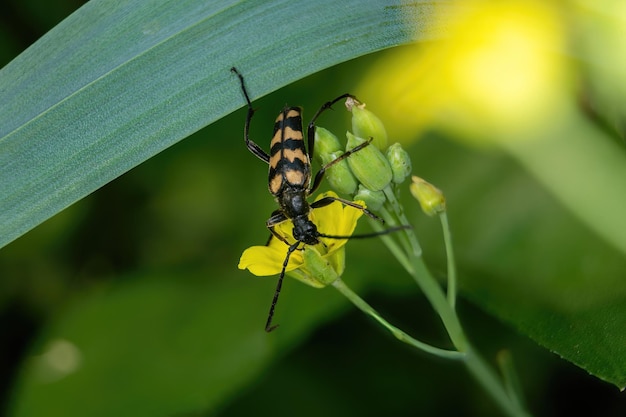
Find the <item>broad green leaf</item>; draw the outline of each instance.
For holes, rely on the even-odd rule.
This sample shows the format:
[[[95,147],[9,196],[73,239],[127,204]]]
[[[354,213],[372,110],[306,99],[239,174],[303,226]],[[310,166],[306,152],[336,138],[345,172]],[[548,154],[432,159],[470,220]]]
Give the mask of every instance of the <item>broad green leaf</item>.
[[[174,2],[155,0],[96,0],[88,3],[70,16],[3,69],[0,74],[0,247],[5,245],[56,213],[164,149],[241,106],[243,99],[229,70],[233,65],[249,77],[249,86],[255,98],[319,70],[361,55],[409,41],[417,35],[405,27],[405,19],[410,16],[421,30],[417,37],[426,38],[436,21],[434,11],[440,2],[418,2],[405,6],[399,1],[272,1],[268,2],[183,0]]]

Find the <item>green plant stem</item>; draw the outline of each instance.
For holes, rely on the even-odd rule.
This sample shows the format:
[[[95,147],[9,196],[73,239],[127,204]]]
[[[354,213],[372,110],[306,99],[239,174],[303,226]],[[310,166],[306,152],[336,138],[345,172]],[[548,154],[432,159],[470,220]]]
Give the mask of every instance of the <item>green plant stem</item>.
[[[397,199],[395,194],[389,184],[383,191],[384,192],[388,202],[398,219],[400,224],[404,225],[408,225],[410,224],[404,213],[402,206]],[[407,229],[405,232],[411,246],[413,255],[418,257],[422,255],[422,250],[415,233],[412,229]]]
[[[412,266],[410,262],[403,252],[401,247],[395,241],[390,235],[387,234],[379,236],[383,242],[396,258],[403,267],[408,271],[412,270]],[[385,229],[380,223],[370,218],[370,224],[372,228],[375,232],[383,232]]]
[[[439,216],[442,225],[442,229],[444,238],[444,242],[446,250],[447,264],[447,274],[448,278],[447,295],[448,302],[452,309],[455,309],[456,304],[457,282],[456,262],[455,260],[450,229],[446,212],[444,210]]]
[[[454,275],[452,294],[449,287],[447,297],[439,284],[430,272],[420,255],[415,255],[413,251],[405,246],[406,252],[402,253],[401,247],[389,236],[385,236],[389,239],[382,239],[390,250],[407,271],[414,279],[429,301],[433,308],[440,317],[449,336],[458,353],[463,355],[461,358],[470,373],[484,388],[497,404],[509,417],[528,417],[529,415],[523,408],[520,401],[509,393],[502,382],[492,368],[474,351],[463,330],[455,309],[456,279]],[[451,239],[446,219],[443,219],[443,224],[448,256],[452,253]],[[449,271],[456,275],[456,268],[449,265]],[[359,307],[365,312],[376,317],[363,308]],[[391,329],[377,318],[387,328]],[[401,340],[407,342],[394,333]],[[382,229],[381,225],[376,226]],[[409,230],[403,232],[413,232]]]
[[[469,371],[474,377],[483,387],[506,414],[512,417],[528,417],[531,415],[525,411],[517,400],[510,396],[495,372],[485,361],[468,346],[464,360],[465,365]]]
[[[341,279],[337,279],[332,285],[351,301],[354,305],[362,311],[376,320],[388,330],[399,340],[425,352],[429,353],[442,358],[451,359],[463,359],[466,354],[456,351],[441,349],[420,341],[412,337],[388,322],[375,310],[347,286]]]
[[[449,305],[441,287],[434,277],[431,274],[421,257],[409,257],[413,266],[412,271],[408,271],[412,276],[434,309],[440,317],[453,344],[459,351],[463,352],[468,348],[468,343],[457,315],[454,309]]]
[[[399,220],[395,214],[394,216],[395,211],[389,211],[387,207],[389,204],[387,203],[379,209],[379,213],[382,217],[385,223],[385,227],[394,227],[398,226],[402,224]],[[408,235],[405,233],[401,233],[397,235],[404,248],[406,253],[411,253],[413,250],[413,246],[410,241]],[[379,226],[379,230],[383,230],[383,228]]]
[[[503,350],[497,353],[497,362],[504,380],[508,395],[519,407],[525,407],[525,401],[520,382],[518,378],[510,351],[506,350]]]
[[[458,351],[467,354],[463,357],[463,361],[470,372],[506,414],[512,417],[527,417],[528,415],[523,409],[518,401],[509,396],[502,383],[495,373],[483,359],[474,351],[463,330],[455,310],[448,302],[441,288],[430,272],[421,258],[410,256],[413,267],[411,270],[407,270],[413,277],[441,319],[452,342]]]

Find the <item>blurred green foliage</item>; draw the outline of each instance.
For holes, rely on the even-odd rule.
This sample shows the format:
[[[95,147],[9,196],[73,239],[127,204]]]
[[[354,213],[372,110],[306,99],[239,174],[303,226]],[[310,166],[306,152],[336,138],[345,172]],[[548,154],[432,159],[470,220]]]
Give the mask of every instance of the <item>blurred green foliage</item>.
[[[330,289],[315,290],[288,279],[275,319],[282,326],[270,336],[262,331],[275,283],[273,278],[258,278],[235,267],[243,248],[266,241],[264,222],[276,206],[266,188],[266,167],[245,149],[242,138],[245,112],[241,109],[153,158],[64,211],[0,251],[0,310],[3,334],[3,392],[6,415],[84,416],[325,415],[329,416],[430,415],[493,415],[498,412],[459,366],[412,353],[358,313]],[[511,349],[531,410],[538,415],[624,415],[624,398],[616,389],[552,354],[511,329],[545,329],[545,334],[532,337],[579,349],[589,343],[611,350],[614,339],[602,345],[603,334],[594,314],[615,319],[605,327],[619,332],[624,299],[610,287],[622,285],[626,264],[621,255],[588,230],[510,158],[499,151],[481,152],[430,134],[409,148],[415,173],[433,182],[446,193],[453,233],[459,257],[461,295],[468,299],[459,306],[471,338],[489,359],[501,348]],[[446,342],[435,316],[407,277],[376,240],[349,242],[346,281],[400,327],[438,345]],[[256,101],[251,135],[263,146],[269,139],[276,111],[286,104],[303,106],[308,117],[328,98],[349,91],[359,95],[357,73],[378,58],[375,54],[323,71]],[[433,269],[443,276],[445,264],[438,224],[420,214],[416,201],[404,201]],[[349,114],[338,111],[326,114],[320,124],[338,133],[348,129]],[[3,45],[18,44],[13,33],[3,32]],[[614,357],[614,372],[624,371],[624,357]],[[40,24],[35,11],[27,18],[35,28]],[[568,340],[569,335],[587,334],[590,339]],[[602,363],[609,355],[599,351],[596,359]]]
[[[244,113],[239,111],[156,157],[68,209],[0,252],[4,311],[9,323],[32,322],[40,330],[29,352],[36,355],[47,350],[51,341],[67,338],[80,347],[83,363],[90,371],[43,384],[31,359],[23,358],[27,370],[18,387],[19,415],[38,414],[38,404],[45,404],[48,415],[71,415],[90,410],[91,415],[176,415],[205,415],[197,410],[225,408],[222,415],[240,415],[262,409],[285,416],[300,408],[335,415],[374,415],[397,408],[398,416],[429,408],[434,414],[464,407],[470,416],[494,411],[460,367],[413,355],[355,312],[318,332],[314,328],[350,310],[331,289],[314,290],[288,280],[277,314],[281,329],[267,336],[262,329],[275,280],[255,277],[236,268],[239,254],[247,245],[263,243],[268,235],[263,223],[275,206],[266,188],[266,168],[244,148],[241,136]],[[524,297],[512,271],[504,265],[494,269],[494,260],[534,254],[531,224],[540,220],[568,231],[568,246],[550,243],[550,256],[538,266],[544,270],[570,265],[565,259],[574,242],[593,239],[529,178],[503,155],[478,153],[433,137],[411,148],[416,172],[435,180],[447,190],[454,233],[461,257],[462,286],[475,285],[489,278],[510,280],[496,292],[470,295],[487,308],[493,300]],[[619,400],[617,391],[579,372],[465,305],[470,336],[493,353],[502,346],[512,350],[534,410],[572,410],[574,406],[610,410]],[[347,281],[358,288],[369,282],[379,308],[417,334],[445,343],[435,318],[401,270],[392,264],[377,240],[349,244]],[[287,103],[303,104],[308,115],[321,99],[337,93],[336,84],[350,91],[351,73],[372,58],[366,58],[312,76],[255,103],[259,110],[252,127],[255,138],[269,137],[275,109]],[[436,271],[444,268],[437,223],[423,221],[414,202],[407,202],[414,209],[412,217]],[[504,229],[498,256],[482,255],[476,247],[485,241],[476,230],[497,220],[485,207],[502,214],[499,227],[518,225],[514,232]],[[524,215],[535,219],[523,227],[510,219],[519,201],[501,197],[503,192],[513,192],[539,208]],[[558,386],[574,374],[574,390],[597,390],[603,405],[565,396]],[[324,125],[339,128],[349,115],[337,112],[324,119]],[[446,400],[452,380],[460,401],[453,406]],[[379,409],[363,400],[380,396]],[[86,400],[69,405],[67,396]]]

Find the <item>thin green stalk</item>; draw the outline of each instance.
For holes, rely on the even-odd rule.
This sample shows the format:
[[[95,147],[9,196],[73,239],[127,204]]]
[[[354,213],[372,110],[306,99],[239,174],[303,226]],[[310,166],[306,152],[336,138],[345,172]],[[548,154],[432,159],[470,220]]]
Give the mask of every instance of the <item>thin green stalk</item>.
[[[387,235],[382,235],[381,238],[391,252],[405,268],[410,275],[414,278],[420,288],[425,294],[438,315],[441,317],[445,327],[457,349],[462,352],[466,342],[466,340],[460,324],[455,312],[448,303],[437,281],[432,276],[421,258],[421,248],[420,255],[415,255],[413,250],[414,246],[405,247],[406,253],[401,250],[401,249],[392,237]],[[380,213],[386,221],[390,222],[394,221],[391,215],[387,210],[383,208]],[[408,229],[397,233],[402,233],[406,239],[410,240],[414,230]],[[375,222],[371,222],[373,228],[377,231],[383,230],[382,226]]]
[[[388,210],[385,203],[379,210],[379,213],[384,220],[387,227],[398,226],[402,224],[408,224],[406,223],[402,223],[394,214]],[[397,236],[405,250],[406,253],[411,253],[413,250],[413,245],[410,241],[409,236],[405,233],[402,233],[394,235]]]
[[[525,411],[516,400],[512,399],[503,385],[501,381],[491,367],[485,363],[483,359],[475,353],[472,349],[467,349],[464,362],[469,371],[491,396],[504,412],[511,417],[530,417],[530,414]]]
[[[392,227],[399,226],[401,223],[398,218],[394,214],[393,210],[389,210],[389,203],[385,201],[385,203],[378,211],[378,213],[382,218],[386,227]],[[405,248],[405,250],[410,247],[410,243],[404,234],[399,234],[402,238],[402,244]]]
[[[525,404],[525,401],[519,380],[516,372],[511,353],[507,350],[503,350],[498,353],[497,358],[498,365],[502,374],[504,382],[509,398],[516,403],[518,407],[522,408]]]
[[[410,242],[412,251],[407,248],[405,256],[409,258],[413,268],[407,270],[412,276],[426,296],[437,313],[441,318],[448,333],[455,346],[459,351],[463,351],[467,344],[467,340],[463,332],[458,318],[454,309],[454,301],[450,304],[450,292],[447,300],[439,284],[430,273],[421,256],[421,248],[413,229],[406,229],[403,233]],[[395,214],[403,224],[409,224],[401,205],[396,198],[390,186],[387,186],[384,190],[387,200],[393,209]],[[451,239],[447,239],[446,247],[451,250]],[[456,291],[456,278],[452,289]]]
[[[455,347],[462,352],[466,350],[469,345],[457,315],[448,303],[446,298],[439,284],[431,274],[421,257],[411,257],[411,262],[413,266],[413,271],[412,276],[431,304],[434,309],[440,317]]]
[[[406,256],[402,249],[389,234],[381,235],[380,238],[390,251],[396,258],[403,267],[408,271],[412,271],[413,269],[411,263]],[[383,232],[385,229],[380,223],[374,220],[370,219],[370,224],[375,232]]]
[[[530,415],[525,412],[519,401],[511,398],[498,377],[485,361],[474,352],[464,333],[456,312],[445,296],[439,284],[430,273],[421,257],[409,256],[413,268],[407,270],[415,280],[441,319],[455,347],[462,353],[468,353],[463,357],[463,361],[470,372],[506,414],[512,417],[527,417]]]
[[[404,211],[401,205],[397,199],[390,185],[388,185],[383,191],[394,212],[399,220],[401,224],[407,225],[410,224],[404,213]],[[422,256],[422,250],[414,231],[411,229],[406,230],[406,235],[408,238],[412,248],[413,256]]]
[[[432,276],[421,258],[411,257],[414,268],[413,274],[409,271],[435,310],[439,315],[454,345],[459,352],[468,353],[463,359],[466,366],[475,379],[481,383],[487,392],[507,415],[514,417],[526,417],[530,416],[522,408],[518,401],[512,400],[503,386],[501,381],[487,363],[475,353],[464,333],[455,310],[448,303],[438,283]]]
[[[350,300],[356,307],[373,318],[386,328],[399,340],[425,352],[444,358],[462,360],[465,364],[469,371],[506,414],[512,417],[529,417],[522,407],[519,401],[511,398],[494,372],[473,350],[469,342],[465,337],[454,311],[450,309],[442,292],[439,292],[440,296],[433,297],[439,307],[443,306],[451,313],[453,318],[445,318],[441,316],[451,339],[459,351],[444,350],[430,345],[415,339],[389,323],[383,318],[370,306],[341,281],[337,280],[333,283],[334,287]],[[420,285],[425,294],[430,293],[429,286],[425,288]],[[416,272],[410,272],[414,277],[420,272],[419,268]]]
[[[449,305],[454,309],[456,304],[457,284],[457,277],[456,264],[452,242],[451,233],[446,212],[444,210],[439,216],[442,225],[445,248],[446,248],[448,285],[447,286],[447,297]]]
[[[399,262],[404,266],[408,273],[412,276],[426,296],[436,312],[441,318],[447,331],[450,336],[453,343],[459,351],[463,351],[467,343],[466,339],[456,313],[449,305],[437,281],[432,276],[421,258],[412,254],[408,255],[404,253],[395,241],[390,236],[382,235],[382,240]],[[372,225],[377,232],[384,229],[378,224],[372,221]],[[408,229],[398,233],[408,232]]]
[[[341,279],[337,279],[332,285],[351,301],[356,307],[376,320],[388,330],[399,340],[425,352],[429,353],[442,358],[459,360],[464,358],[464,353],[438,348],[418,340],[412,337],[388,322],[375,310],[347,286]]]
[[[375,319],[392,333],[396,338],[421,350],[442,357],[451,357],[462,360],[470,373],[484,388],[502,410],[510,417],[528,417],[529,415],[524,409],[521,398],[516,395],[515,381],[505,375],[505,379],[512,382],[503,382],[492,368],[473,349],[464,332],[456,311],[457,275],[451,236],[447,216],[444,212],[439,215],[443,231],[447,257],[448,277],[447,294],[443,289],[439,282],[433,277],[421,256],[421,248],[412,229],[402,230],[399,236],[380,236],[392,253],[411,275],[428,300],[435,311],[439,315],[456,351],[446,351],[413,339],[405,333],[386,322],[380,315],[341,282],[337,281],[334,286],[347,296],[361,310]],[[383,190],[388,200],[380,212],[382,216],[390,225],[409,224],[402,207],[397,200],[392,188],[388,186]],[[375,230],[383,230],[382,225],[371,222]]]

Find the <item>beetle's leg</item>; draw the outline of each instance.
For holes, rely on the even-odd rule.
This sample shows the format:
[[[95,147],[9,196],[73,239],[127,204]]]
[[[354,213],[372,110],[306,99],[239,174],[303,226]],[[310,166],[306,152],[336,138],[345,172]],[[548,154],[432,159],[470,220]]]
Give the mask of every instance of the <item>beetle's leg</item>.
[[[348,97],[352,98],[356,100],[356,97],[350,94],[346,93],[338,97],[331,101],[324,103],[316,113],[311,120],[308,126],[307,132],[308,148],[308,153],[311,160],[314,156],[314,149],[315,127],[315,123],[318,117],[326,110],[331,108],[333,104],[343,99]]]
[[[310,189],[307,194],[311,194],[315,192],[319,186],[324,176],[326,170],[331,167],[335,164],[348,157],[352,154],[368,146],[372,142],[373,138],[371,138],[367,141],[346,152],[327,164],[321,167],[317,173]]]
[[[284,236],[280,235],[275,229],[275,226],[287,220],[287,218],[283,212],[279,210],[275,210],[272,214],[270,218],[266,222],[266,227],[270,230],[271,234],[266,244],[266,247],[270,243],[272,236],[277,238],[289,246],[291,245]]]
[[[256,156],[260,159],[269,164],[269,155],[258,145],[249,138],[249,131],[250,123],[255,111],[252,105],[247,91],[245,85],[243,77],[234,66],[230,70],[238,76],[245,99],[247,103],[248,109],[245,125],[244,132],[244,137],[247,148]]]
[[[270,332],[274,330],[279,325],[272,325],[272,321],[275,309],[280,293],[287,266],[291,255],[297,248],[300,242],[295,242],[294,244],[290,245],[287,254],[283,263],[282,270],[278,280],[271,306],[268,314],[268,318],[266,323],[265,330],[266,332]]]
[[[361,205],[354,202],[337,197],[328,196],[314,202],[310,205],[312,209],[323,207],[328,205],[336,201],[337,201],[354,208],[362,211],[371,218],[384,223],[383,219],[371,212]]]

